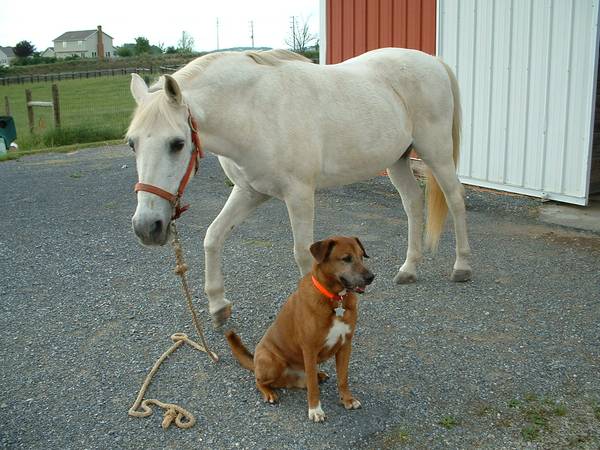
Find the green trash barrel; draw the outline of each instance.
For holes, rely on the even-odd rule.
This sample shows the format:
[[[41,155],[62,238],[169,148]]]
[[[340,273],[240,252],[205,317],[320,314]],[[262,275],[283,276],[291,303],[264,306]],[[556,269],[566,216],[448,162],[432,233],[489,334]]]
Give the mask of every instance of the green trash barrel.
[[[0,138],[2,138],[4,142],[4,146],[7,150],[9,148],[11,143],[15,141],[17,136],[15,124],[12,116],[0,116]]]

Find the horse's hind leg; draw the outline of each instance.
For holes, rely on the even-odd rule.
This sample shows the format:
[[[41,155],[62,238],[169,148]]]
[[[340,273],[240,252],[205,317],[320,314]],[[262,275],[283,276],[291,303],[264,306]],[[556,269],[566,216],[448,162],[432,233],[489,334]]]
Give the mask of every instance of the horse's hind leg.
[[[432,172],[443,193],[454,222],[456,245],[456,258],[451,277],[452,281],[467,281],[471,279],[472,271],[469,261],[471,253],[467,235],[466,212],[463,195],[464,189],[457,176],[456,169],[452,156],[452,142],[447,140],[445,144],[438,142],[437,150],[435,145],[417,145],[416,149]]]
[[[401,196],[402,202],[408,218],[408,245],[406,259],[394,279],[397,284],[403,284],[415,282],[417,278],[416,273],[417,265],[422,258],[423,199],[423,194],[413,174],[408,156],[404,156],[388,169],[389,177]]]
[[[217,217],[208,228],[204,241],[205,257],[205,290],[209,303],[209,311],[213,318],[214,325],[218,327],[224,324],[230,316],[231,304],[224,296],[224,286],[222,270],[222,251],[224,243],[235,227],[242,223],[257,207],[269,198],[268,196],[249,189],[243,189],[235,185],[225,205]]]

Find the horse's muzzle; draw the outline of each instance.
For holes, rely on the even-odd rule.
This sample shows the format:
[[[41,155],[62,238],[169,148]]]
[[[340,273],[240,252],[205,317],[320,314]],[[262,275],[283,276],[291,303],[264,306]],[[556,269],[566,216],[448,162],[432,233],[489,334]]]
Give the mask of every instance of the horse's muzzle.
[[[140,220],[135,215],[132,219],[132,224],[134,232],[142,244],[149,246],[162,246],[167,242],[169,235],[169,222],[159,219],[144,219]]]

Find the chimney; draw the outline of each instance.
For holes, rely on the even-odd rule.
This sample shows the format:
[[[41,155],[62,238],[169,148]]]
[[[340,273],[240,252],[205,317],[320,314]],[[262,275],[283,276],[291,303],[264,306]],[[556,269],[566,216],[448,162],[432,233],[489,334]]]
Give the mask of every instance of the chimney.
[[[97,29],[97,54],[98,60],[103,60],[105,52],[104,51],[103,37],[102,26],[98,24]]]

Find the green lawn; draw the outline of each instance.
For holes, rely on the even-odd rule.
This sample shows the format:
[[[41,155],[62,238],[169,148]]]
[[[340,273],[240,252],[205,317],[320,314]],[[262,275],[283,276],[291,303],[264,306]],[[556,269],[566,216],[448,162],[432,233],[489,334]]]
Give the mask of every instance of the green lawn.
[[[22,150],[52,147],[71,144],[118,139],[123,137],[132,114],[135,104],[129,91],[130,75],[76,80],[66,80],[57,82],[60,96],[61,130],[55,130],[52,109],[35,107],[35,125],[34,136],[29,132],[25,95],[25,89],[31,89],[33,101],[52,101],[51,87],[52,83],[46,82],[5,86],[0,86],[0,115],[4,115],[4,97],[8,96],[12,115],[17,127],[17,142]]]

